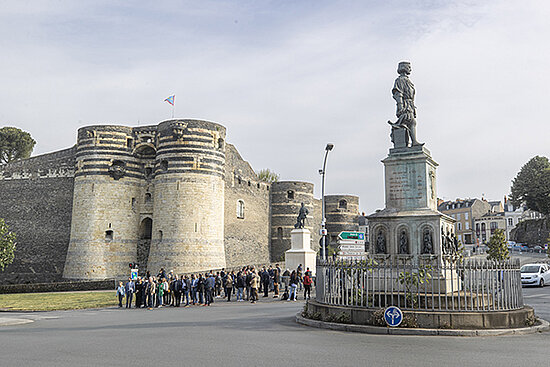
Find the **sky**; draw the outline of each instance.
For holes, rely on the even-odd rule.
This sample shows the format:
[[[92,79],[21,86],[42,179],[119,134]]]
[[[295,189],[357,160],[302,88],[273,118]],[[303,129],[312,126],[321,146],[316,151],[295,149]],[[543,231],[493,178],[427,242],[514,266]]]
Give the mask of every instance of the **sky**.
[[[95,124],[151,125],[170,118],[172,111],[163,98],[176,94],[175,117],[204,119],[227,126],[227,138],[256,171],[267,167],[280,175],[280,180],[312,181],[320,198],[321,169],[326,142],[335,144],[327,163],[326,194],[352,194],[360,196],[360,209],[368,214],[384,207],[383,160],[392,146],[387,120],[395,120],[395,104],[391,92],[398,62],[406,59],[412,63],[411,79],[416,86],[417,136],[440,165],[437,172],[438,196],[446,200],[478,197],[501,201],[510,191],[511,182],[523,164],[536,155],[549,156],[550,130],[548,116],[550,74],[544,70],[550,60],[550,1],[326,1],[322,0],[280,1],[243,0],[235,1],[17,1],[3,0],[0,4],[0,126],[15,126],[31,133],[37,142],[33,156],[74,146],[78,127]]]

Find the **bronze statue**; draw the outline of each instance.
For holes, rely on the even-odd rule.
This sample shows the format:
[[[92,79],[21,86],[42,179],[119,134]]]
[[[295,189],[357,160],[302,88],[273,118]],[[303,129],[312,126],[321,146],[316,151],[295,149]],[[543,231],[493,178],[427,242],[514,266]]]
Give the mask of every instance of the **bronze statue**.
[[[392,140],[397,147],[397,145],[393,138],[394,129],[405,129],[407,133],[407,140],[410,140],[410,146],[423,145],[416,140],[416,108],[414,104],[415,91],[414,84],[410,81],[409,76],[411,72],[411,66],[409,62],[403,61],[398,64],[397,72],[399,73],[399,77],[395,80],[392,94],[397,104],[396,115],[398,119],[395,123],[388,121],[388,122],[392,127]],[[404,141],[404,147],[408,146],[408,142]]]
[[[301,207],[297,218],[297,222],[294,226],[294,228],[299,229],[305,228],[304,227],[306,218],[309,213],[308,209],[304,206],[304,203],[301,203]]]
[[[402,254],[407,254],[409,253],[408,236],[406,231],[404,230],[402,230],[400,236],[400,242],[399,253]]]
[[[428,228],[424,230],[423,242],[422,253],[425,254],[433,254],[433,244],[431,232]]]
[[[381,229],[378,233],[378,235],[376,241],[376,253],[386,253],[386,243],[385,234]]]

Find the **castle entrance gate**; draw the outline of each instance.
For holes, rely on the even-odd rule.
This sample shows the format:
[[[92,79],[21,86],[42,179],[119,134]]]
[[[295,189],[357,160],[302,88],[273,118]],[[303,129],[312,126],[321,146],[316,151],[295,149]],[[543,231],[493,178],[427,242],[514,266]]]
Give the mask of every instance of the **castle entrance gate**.
[[[137,261],[139,265],[140,274],[144,274],[147,270],[147,264],[150,250],[152,234],[152,219],[148,217],[143,219],[140,225],[138,246],[137,247]]]

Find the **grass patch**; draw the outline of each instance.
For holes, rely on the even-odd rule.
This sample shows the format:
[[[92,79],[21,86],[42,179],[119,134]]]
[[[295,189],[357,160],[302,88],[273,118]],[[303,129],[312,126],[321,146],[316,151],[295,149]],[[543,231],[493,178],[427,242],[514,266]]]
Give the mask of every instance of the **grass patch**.
[[[76,292],[35,293],[7,294],[0,294],[0,309],[5,309],[21,311],[40,311],[63,310],[75,309],[98,308],[117,306],[118,302],[115,290],[110,291]]]

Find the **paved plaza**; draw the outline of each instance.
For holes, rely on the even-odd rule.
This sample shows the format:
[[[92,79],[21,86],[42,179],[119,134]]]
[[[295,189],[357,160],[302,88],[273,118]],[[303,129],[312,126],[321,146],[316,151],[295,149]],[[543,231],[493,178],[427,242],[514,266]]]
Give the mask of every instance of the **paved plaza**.
[[[148,310],[107,309],[26,313],[0,313],[1,318],[34,319],[32,323],[0,327],[0,365],[5,366],[167,366],[310,366],[471,366],[475,365],[498,366],[547,365],[550,333],[521,336],[489,337],[430,337],[371,335],[323,330],[299,325],[294,322],[294,315],[302,309],[303,302],[270,301],[256,304],[217,301],[212,307],[167,308]],[[538,314],[550,320],[550,288],[524,288],[526,302],[535,306]]]

